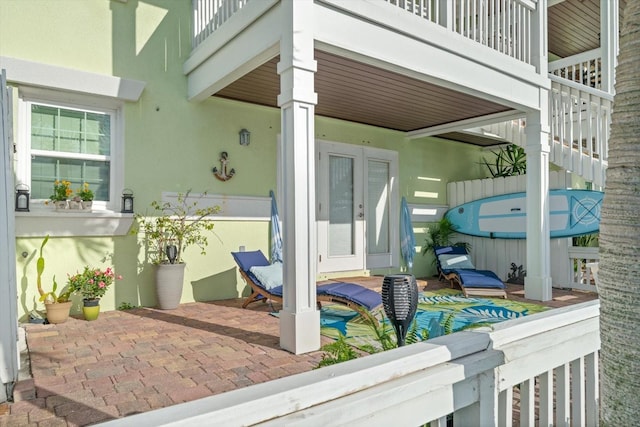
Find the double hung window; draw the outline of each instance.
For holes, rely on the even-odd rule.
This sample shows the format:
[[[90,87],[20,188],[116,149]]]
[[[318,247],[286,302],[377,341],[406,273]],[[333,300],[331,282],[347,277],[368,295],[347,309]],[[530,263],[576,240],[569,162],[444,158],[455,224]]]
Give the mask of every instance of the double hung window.
[[[23,142],[18,148],[18,179],[31,187],[31,200],[45,202],[52,196],[54,181],[69,181],[74,192],[87,183],[94,194],[94,209],[117,209],[118,184],[122,165],[117,163],[117,155],[119,144],[119,110],[112,108],[104,108],[89,104],[67,103],[41,100],[35,99],[22,99],[23,129]]]

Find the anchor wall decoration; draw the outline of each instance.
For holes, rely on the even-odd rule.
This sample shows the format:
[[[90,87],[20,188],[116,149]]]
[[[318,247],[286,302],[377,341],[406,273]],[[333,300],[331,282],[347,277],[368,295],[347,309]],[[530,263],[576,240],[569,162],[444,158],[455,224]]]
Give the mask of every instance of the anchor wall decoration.
[[[222,181],[226,181],[232,178],[235,173],[235,169],[232,168],[231,170],[227,172],[228,154],[227,152],[221,152],[221,158],[219,159],[221,164],[221,171],[217,167],[213,167],[212,171],[215,177]]]

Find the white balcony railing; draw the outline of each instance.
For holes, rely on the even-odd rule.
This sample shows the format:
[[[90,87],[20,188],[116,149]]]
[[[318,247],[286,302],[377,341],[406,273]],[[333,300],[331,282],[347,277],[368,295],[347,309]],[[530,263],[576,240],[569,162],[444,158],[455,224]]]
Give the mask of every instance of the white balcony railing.
[[[445,27],[461,35],[526,63],[531,63],[531,48],[532,16],[536,8],[537,0],[384,0],[408,12]],[[193,49],[197,46],[230,18],[234,14],[245,6],[251,0],[193,0]]]
[[[535,11],[537,0],[385,0],[388,2],[425,19],[445,27],[461,35],[521,61],[531,64],[531,46],[532,16]]]
[[[550,62],[548,68],[550,74],[593,88],[601,89],[602,77],[602,71],[601,50],[599,48],[576,55]]]
[[[608,143],[613,99],[613,95],[553,75],[549,75],[552,82],[550,97],[550,136],[552,145],[550,159],[554,163],[581,176],[599,186],[604,186],[607,163]]]
[[[597,425],[599,392],[598,372],[599,328],[599,301],[593,301],[496,324],[489,330],[466,331],[347,362],[218,395],[109,422],[106,426],[217,425],[299,425],[303,426],[332,425],[368,426],[373,425],[421,425],[430,421],[432,426],[447,426],[446,418],[452,414],[454,425],[510,425],[515,418],[521,426],[546,425]]]
[[[251,0],[192,0],[193,14],[193,32],[192,47],[194,48],[208,37],[217,29],[225,23],[230,17],[247,4]]]
[[[570,281],[568,287],[585,291],[598,292],[597,281],[597,264],[599,261],[599,247],[578,247],[570,246],[568,249],[569,260],[570,262],[568,274]]]

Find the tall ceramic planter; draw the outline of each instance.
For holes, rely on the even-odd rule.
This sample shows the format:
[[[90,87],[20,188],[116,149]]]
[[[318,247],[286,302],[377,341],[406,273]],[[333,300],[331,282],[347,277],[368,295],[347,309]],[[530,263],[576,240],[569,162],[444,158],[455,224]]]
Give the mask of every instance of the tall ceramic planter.
[[[177,264],[162,264],[156,265],[155,275],[156,281],[156,292],[159,309],[173,309],[177,308],[181,300],[184,277],[184,271],[186,264],[181,263]]]
[[[66,302],[45,304],[46,309],[46,313],[47,319],[49,323],[54,324],[64,323],[68,319],[72,303],[71,301]]]

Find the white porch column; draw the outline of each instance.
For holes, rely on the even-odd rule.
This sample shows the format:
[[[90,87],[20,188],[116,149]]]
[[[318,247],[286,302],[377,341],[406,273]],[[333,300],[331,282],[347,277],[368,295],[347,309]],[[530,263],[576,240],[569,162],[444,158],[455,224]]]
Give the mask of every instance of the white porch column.
[[[540,97],[542,112],[527,113],[526,122],[526,146],[527,176],[526,203],[527,220],[526,225],[526,237],[527,275],[525,279],[525,297],[531,299],[542,301],[546,301],[552,298],[550,267],[550,238],[549,215],[549,154],[550,150],[549,139],[548,108],[548,90],[540,89]]]
[[[601,54],[601,90],[614,94],[614,82],[616,61],[619,45],[619,4],[618,0],[600,0],[600,32]]]
[[[283,249],[284,275],[283,308],[280,312],[280,346],[296,355],[320,349],[320,315],[316,305],[316,257],[317,251],[315,209],[315,170],[314,109],[318,99],[314,89],[314,74],[318,65],[314,59],[313,26],[313,0],[282,0],[281,5],[283,16],[283,24],[279,63],[277,69],[280,78],[281,92],[277,99],[281,110],[281,121],[283,164]]]

